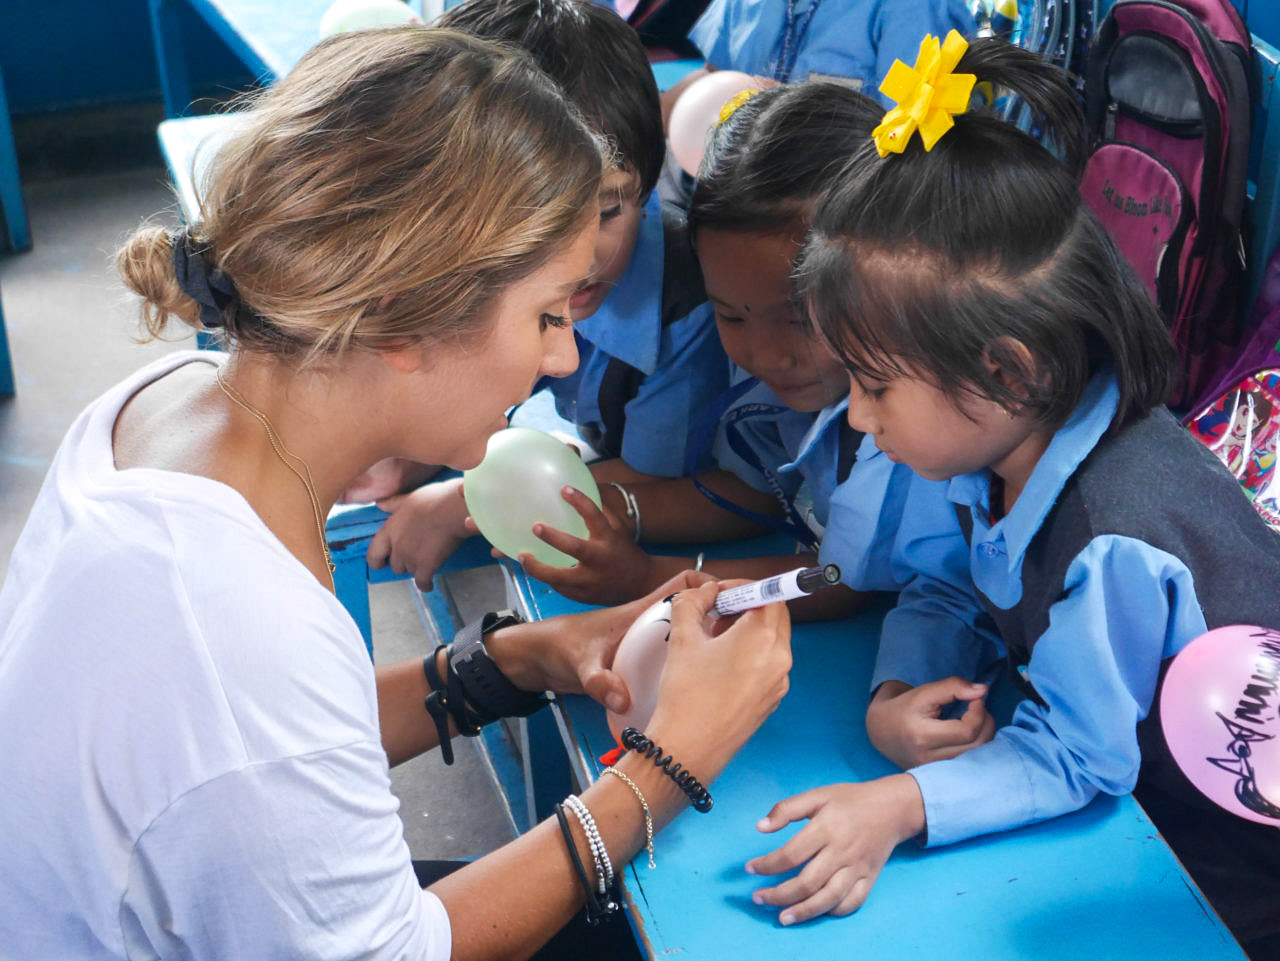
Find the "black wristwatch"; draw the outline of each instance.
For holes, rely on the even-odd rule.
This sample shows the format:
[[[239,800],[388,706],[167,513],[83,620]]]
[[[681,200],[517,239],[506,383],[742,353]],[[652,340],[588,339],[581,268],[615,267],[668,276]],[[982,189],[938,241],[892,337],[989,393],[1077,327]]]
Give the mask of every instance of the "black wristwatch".
[[[484,646],[484,636],[505,627],[523,623],[525,619],[511,609],[486,613],[483,618],[464,627],[456,635],[448,650],[449,672],[460,680],[468,718],[475,727],[464,732],[473,735],[478,732],[480,726],[505,717],[526,717],[549,703],[543,693],[526,691],[513,684],[500,669]]]
[[[442,757],[446,764],[453,764],[454,757],[449,738],[448,721],[452,719],[457,730],[465,736],[478,736],[483,725],[505,717],[524,717],[533,713],[550,702],[542,693],[526,691],[515,686],[502,672],[484,646],[483,636],[504,627],[524,623],[524,619],[513,610],[490,612],[461,629],[449,645],[441,645],[423,660],[423,669],[430,691],[423,704],[436,725]],[[440,676],[436,662],[441,648],[446,652],[445,678]]]

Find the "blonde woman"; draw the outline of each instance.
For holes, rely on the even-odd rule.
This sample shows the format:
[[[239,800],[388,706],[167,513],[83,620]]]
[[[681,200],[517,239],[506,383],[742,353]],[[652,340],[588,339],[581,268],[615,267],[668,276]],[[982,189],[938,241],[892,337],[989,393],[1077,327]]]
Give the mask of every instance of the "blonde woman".
[[[331,39],[258,101],[247,129],[220,153],[205,186],[201,221],[176,235],[144,227],[118,257],[125,282],[143,297],[147,331],[158,337],[172,318],[224,331],[230,354],[181,352],[143,369],[90,405],[69,431],[16,549],[0,601],[0,941],[14,958],[527,958],[586,906],[593,917],[617,918],[615,872],[688,803],[708,806],[706,786],[775,706],[787,687],[789,626],[779,605],[749,614],[715,638],[703,626],[717,586],[686,573],[663,589],[680,590],[658,712],[615,769],[521,839],[420,889],[403,837],[387,767],[504,715],[533,711],[541,690],[581,691],[622,706],[629,695],[608,667],[616,642],[642,604],[537,625],[490,618],[423,661],[371,668],[355,627],[333,595],[322,520],[338,493],[369,465],[390,455],[466,468],[480,461],[487,438],[541,374],[568,374],[577,363],[566,304],[590,268],[602,161],[598,143],[542,77],[518,55],[445,31],[412,28]]]

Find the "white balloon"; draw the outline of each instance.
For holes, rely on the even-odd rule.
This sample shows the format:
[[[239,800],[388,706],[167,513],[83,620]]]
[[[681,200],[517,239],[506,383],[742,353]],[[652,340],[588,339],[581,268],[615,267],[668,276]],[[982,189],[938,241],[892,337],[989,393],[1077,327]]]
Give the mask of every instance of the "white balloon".
[[[660,681],[665,661],[671,625],[671,599],[667,598],[653,605],[640,615],[624,635],[614,656],[613,669],[626,683],[631,696],[631,707],[623,714],[608,713],[608,725],[615,738],[620,740],[622,731],[629,726],[644,730],[656,708]]]
[[[421,19],[401,0],[335,0],[322,17],[319,34],[322,39],[341,33],[413,23],[422,23]]]
[[[726,103],[743,90],[760,90],[766,85],[761,79],[740,71],[720,70],[709,73],[690,84],[673,106],[668,123],[668,141],[673,155],[683,170],[692,176],[696,176],[712,132],[719,122],[719,114]]]

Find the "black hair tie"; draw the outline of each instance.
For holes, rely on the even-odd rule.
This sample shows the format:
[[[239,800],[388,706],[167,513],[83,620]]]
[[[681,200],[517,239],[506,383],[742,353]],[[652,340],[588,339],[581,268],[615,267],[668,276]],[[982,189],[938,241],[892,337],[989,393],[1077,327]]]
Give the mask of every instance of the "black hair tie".
[[[216,330],[225,326],[225,316],[228,309],[239,305],[239,295],[233,282],[227,274],[214,266],[207,257],[209,245],[198,245],[193,239],[187,226],[170,234],[175,275],[181,291],[195,301],[200,307],[199,319],[203,327]]]
[[[669,754],[664,757],[662,748],[634,727],[628,727],[622,732],[621,741],[623,747],[633,750],[651,760],[654,765],[662,769],[690,799],[695,810],[702,814],[710,811],[714,803],[710,792],[686,769]]]

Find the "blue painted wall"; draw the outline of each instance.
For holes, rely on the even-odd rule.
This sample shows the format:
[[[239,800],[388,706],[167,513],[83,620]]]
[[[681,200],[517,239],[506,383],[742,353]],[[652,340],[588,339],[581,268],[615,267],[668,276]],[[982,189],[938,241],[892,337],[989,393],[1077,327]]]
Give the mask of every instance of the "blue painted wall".
[[[0,61],[11,111],[16,115],[115,103],[160,100],[160,94],[147,0],[0,0]],[[207,93],[221,86],[241,87],[251,80],[245,69],[194,13],[184,9],[191,67],[199,90]]]

